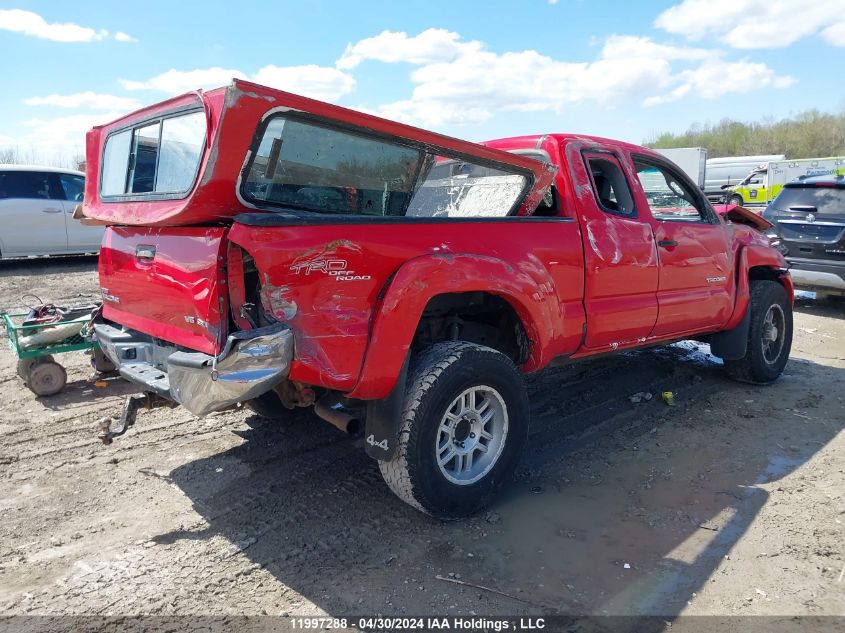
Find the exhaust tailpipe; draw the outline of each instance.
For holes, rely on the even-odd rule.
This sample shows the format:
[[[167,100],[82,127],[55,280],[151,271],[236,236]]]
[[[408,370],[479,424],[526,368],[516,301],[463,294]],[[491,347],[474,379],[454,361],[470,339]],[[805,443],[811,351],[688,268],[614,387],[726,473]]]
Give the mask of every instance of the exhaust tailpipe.
[[[328,403],[322,400],[314,404],[314,412],[321,418],[347,434],[354,436],[359,435],[363,429],[362,421],[350,414],[339,409],[339,404],[332,402]]]

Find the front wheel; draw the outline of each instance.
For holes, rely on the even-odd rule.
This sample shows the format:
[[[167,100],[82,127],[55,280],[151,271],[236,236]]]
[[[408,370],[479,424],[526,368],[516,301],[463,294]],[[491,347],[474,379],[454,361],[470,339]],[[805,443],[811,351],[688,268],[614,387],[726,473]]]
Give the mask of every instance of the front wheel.
[[[745,203],[741,195],[734,194],[729,197],[728,201],[728,205],[741,206]]]
[[[776,281],[760,280],[751,282],[749,311],[751,320],[745,355],[742,359],[733,361],[725,360],[724,365],[729,375],[737,381],[761,384],[770,383],[780,376],[789,357],[793,333],[793,319],[791,303],[784,287]]]
[[[397,453],[391,461],[379,462],[382,475],[393,492],[403,500],[421,511],[439,518],[454,519],[470,515],[483,507],[512,475],[527,438],[529,415],[528,400],[523,378],[511,361],[503,354],[490,348],[466,342],[444,342],[433,345],[412,360],[406,392],[402,426],[399,434]]]

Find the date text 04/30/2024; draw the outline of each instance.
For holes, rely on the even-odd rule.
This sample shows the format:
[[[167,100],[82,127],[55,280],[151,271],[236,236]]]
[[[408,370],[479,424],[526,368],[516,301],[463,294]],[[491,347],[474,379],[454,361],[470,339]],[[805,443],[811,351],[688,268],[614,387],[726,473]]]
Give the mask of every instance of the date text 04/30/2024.
[[[354,628],[365,631],[423,631],[446,630],[471,631],[481,630],[488,631],[522,631],[541,630],[545,628],[546,623],[544,618],[521,617],[517,618],[495,618],[451,616],[447,617],[376,617],[339,618],[325,617],[295,617],[290,620],[293,630],[324,630]]]

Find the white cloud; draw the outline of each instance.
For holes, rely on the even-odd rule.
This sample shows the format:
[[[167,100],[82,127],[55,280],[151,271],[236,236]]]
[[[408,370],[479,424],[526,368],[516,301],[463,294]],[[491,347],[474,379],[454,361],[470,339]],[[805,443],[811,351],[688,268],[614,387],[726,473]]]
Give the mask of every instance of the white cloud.
[[[836,46],[845,46],[845,0],[685,0],[662,12],[655,20],[655,26],[671,33],[682,35],[692,40],[700,40],[708,36],[715,36],[726,45],[739,49],[784,48],[803,38],[819,35],[830,44]]]
[[[619,104],[640,103],[650,105],[672,101],[694,93],[698,98],[713,99],[729,92],[742,91],[747,82],[726,82],[725,77],[754,72],[754,86],[786,87],[792,78],[780,76],[763,63],[725,61],[719,50],[659,43],[645,37],[612,35],[605,40],[597,58],[592,61],[563,61],[529,50],[498,53],[487,50],[481,42],[461,42],[457,34],[449,33],[450,50],[445,59],[422,62],[421,48],[406,45],[420,40],[402,33],[397,40],[387,35],[396,35],[386,32],[376,36],[382,42],[402,42],[391,50],[380,49],[382,58],[391,61],[404,61],[419,65],[410,75],[415,88],[409,98],[378,106],[374,111],[380,115],[427,127],[483,123],[498,112],[515,111],[527,112],[546,111],[561,112],[568,104],[593,103],[612,109]],[[374,59],[374,54],[365,53],[354,44],[346,49],[363,58]]]
[[[821,35],[823,39],[833,46],[845,47],[845,21],[840,21],[839,23],[833,24],[822,30]]]
[[[41,162],[54,162],[58,159],[66,160],[71,156],[85,154],[85,135],[92,127],[114,120],[126,113],[121,111],[110,111],[93,114],[77,114],[53,118],[33,118],[23,122],[21,133],[14,138],[0,145],[13,145]]]
[[[97,30],[72,23],[48,23],[43,17],[36,13],[19,9],[2,9],[0,13],[0,29],[22,33],[29,36],[60,42],[88,42],[105,39],[108,35],[108,31],[101,29]]]
[[[644,102],[644,106],[652,106],[674,101],[690,95],[705,99],[716,99],[731,93],[745,93],[768,87],[785,88],[795,84],[795,79],[789,76],[779,76],[764,64],[746,61],[726,62],[720,59],[708,61],[696,68],[681,71],[677,76],[678,85],[668,93],[647,98]],[[747,77],[754,77],[754,82],[748,82]]]
[[[66,108],[76,108],[85,107],[96,110],[113,110],[130,111],[138,109],[141,104],[137,99],[106,94],[101,94],[87,91],[67,95],[53,94],[42,97],[32,97],[25,100],[25,104],[33,106],[52,106]]]
[[[335,68],[312,65],[281,67],[270,65],[263,67],[250,78],[255,82],[272,87],[285,90],[324,101],[335,101],[354,90],[356,83],[352,76]]]
[[[336,68],[311,65],[284,67],[267,65],[250,76],[240,70],[217,67],[184,71],[172,69],[145,81],[119,80],[126,90],[155,90],[175,95],[198,89],[216,88],[227,84],[234,78],[247,79],[272,87],[323,100],[333,101],[352,91],[356,84],[352,76]]]
[[[437,28],[430,28],[411,38],[404,32],[384,31],[378,35],[348,45],[336,64],[338,68],[346,70],[354,68],[367,59],[388,63],[404,62],[414,64],[426,64],[451,60],[462,54],[466,54],[480,50],[482,45],[477,41],[459,42],[460,34]]]
[[[632,58],[645,59],[676,60],[703,60],[713,56],[715,51],[709,49],[667,45],[658,43],[646,37],[611,35],[605,40],[601,55],[602,59],[628,59]]]
[[[244,73],[235,69],[226,69],[219,67],[211,67],[211,68],[182,71],[172,69],[144,81],[126,80],[120,78],[119,82],[126,90],[155,90],[172,94],[179,94],[202,88],[218,87],[227,83],[233,78],[247,78]]]
[[[116,41],[123,42],[128,42],[133,43],[138,42],[138,39],[122,31],[115,32],[114,38]]]

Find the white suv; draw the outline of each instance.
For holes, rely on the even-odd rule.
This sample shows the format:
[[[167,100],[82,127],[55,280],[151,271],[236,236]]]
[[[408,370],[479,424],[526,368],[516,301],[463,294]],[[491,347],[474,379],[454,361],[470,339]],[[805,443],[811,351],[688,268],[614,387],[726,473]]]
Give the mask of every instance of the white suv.
[[[72,170],[37,166],[11,165],[0,165],[0,258],[91,253],[98,253],[104,230],[103,226],[87,226],[72,218],[74,209],[83,199],[85,179],[84,173]]]

